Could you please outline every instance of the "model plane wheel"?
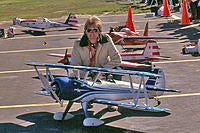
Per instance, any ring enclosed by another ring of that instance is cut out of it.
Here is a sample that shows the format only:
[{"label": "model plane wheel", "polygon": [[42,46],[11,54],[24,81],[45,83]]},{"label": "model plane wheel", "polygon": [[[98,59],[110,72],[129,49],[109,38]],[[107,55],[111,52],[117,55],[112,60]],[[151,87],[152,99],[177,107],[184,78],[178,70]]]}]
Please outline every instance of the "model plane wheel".
[{"label": "model plane wheel", "polygon": [[[63,112],[56,112],[53,117],[55,121],[56,120],[62,120],[63,114]],[[69,113],[68,112],[64,118],[64,120],[68,120],[74,117],[75,116]]]},{"label": "model plane wheel", "polygon": [[85,118],[83,122],[84,127],[85,126],[89,126],[87,127],[92,126],[99,126],[105,123],[103,122],[105,121],[100,120],[96,118]]}]

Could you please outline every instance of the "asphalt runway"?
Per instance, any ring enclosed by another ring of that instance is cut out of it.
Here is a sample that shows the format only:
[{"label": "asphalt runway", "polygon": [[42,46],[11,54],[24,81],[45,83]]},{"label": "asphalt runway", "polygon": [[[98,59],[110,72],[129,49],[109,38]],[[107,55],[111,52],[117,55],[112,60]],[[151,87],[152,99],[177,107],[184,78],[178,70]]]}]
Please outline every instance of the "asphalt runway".
[{"label": "asphalt runway", "polygon": [[[1,83],[0,90],[0,132],[5,133],[14,133],[12,132],[20,133],[24,132],[29,133],[33,133],[37,132],[48,133],[72,132],[83,133],[93,132],[100,133],[112,132],[119,133],[130,133],[134,132],[139,133],[195,133],[200,132],[200,86],[199,82],[200,66],[200,57],[194,57],[190,55],[182,55],[181,50],[184,44],[187,44],[187,40],[197,40],[200,36],[200,27],[196,26],[191,28],[183,28],[183,26],[179,25],[180,20],[173,19],[176,17],[154,17],[146,18],[144,14],[140,14],[136,15],[133,15],[133,18],[136,30],[142,34],[147,20],[149,23],[149,35],[155,35],[159,36],[169,35],[177,37],[179,39],[167,40],[157,40],[161,51],[161,55],[171,57],[170,61],[159,62],[153,63],[158,67],[160,67],[164,70],[166,78],[166,88],[179,89],[182,93],[168,93],[165,95],[159,97],[161,101],[161,107],[165,107],[170,109],[170,112],[153,113],[141,111],[130,111],[119,109],[119,112],[108,112],[105,105],[94,105],[94,107],[88,111],[97,117],[105,121],[105,125],[93,128],[83,127],[82,122],[84,117],[80,104],[75,104],[70,111],[71,112],[76,115],[72,120],[62,122],[53,120],[53,113],[60,111],[64,111],[65,108],[56,103],[49,97],[35,94],[34,91],[41,89],[41,84],[39,80],[35,78],[37,76],[33,68],[24,64],[25,62],[34,61],[53,63],[57,63],[57,58],[47,56],[48,53],[64,53],[66,48],[72,49],[74,40],[80,38],[83,32],[83,25],[87,17],[88,16],[77,16],[81,26],[79,30],[52,29],[45,33],[37,32],[37,34],[33,34],[26,28],[17,26],[15,30],[15,37],[7,39],[0,38],[0,63],[0,79]],[[103,22],[103,31],[108,32],[110,27],[125,24],[126,19],[126,15],[104,15],[99,16]],[[0,25],[1,28],[8,28],[11,24],[11,22],[2,22]],[[60,21],[64,21],[65,17],[58,19]],[[180,13],[176,13],[175,16],[180,17]]]}]

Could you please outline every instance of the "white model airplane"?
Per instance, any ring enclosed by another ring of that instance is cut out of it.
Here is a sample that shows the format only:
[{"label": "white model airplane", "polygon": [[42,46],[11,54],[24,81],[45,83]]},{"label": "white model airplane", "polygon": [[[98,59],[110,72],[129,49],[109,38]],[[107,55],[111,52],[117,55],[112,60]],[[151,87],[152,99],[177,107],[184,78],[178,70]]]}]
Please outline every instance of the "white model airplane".
[{"label": "white model airplane", "polygon": [[[153,73],[135,71],[125,70],[112,69],[92,67],[78,66],[67,65],[59,64],[52,64],[37,62],[28,62],[24,64],[34,67],[45,89],[50,93],[52,97],[62,105],[64,100],[68,100],[68,104],[64,112],[58,112],[54,114],[53,118],[56,120],[66,120],[70,119],[74,116],[68,112],[72,106],[74,102],[80,102],[82,106],[84,113],[85,117],[83,123],[84,126],[96,126],[103,125],[104,121],[93,117],[88,114],[88,109],[87,107],[88,103],[96,103],[110,105],[128,109],[131,110],[140,110],[157,112],[168,111],[168,109],[154,106],[149,106],[148,102],[149,98],[152,98],[156,96],[161,95],[165,92],[178,92],[177,90],[169,89],[164,88],[165,82],[164,73],[158,69],[154,70],[155,74]],[[114,74],[128,76],[129,82],[116,80],[109,81],[103,80],[105,79],[100,77],[105,74]],[[56,77],[52,76],[52,71],[49,70],[53,68],[67,70],[67,75]],[[43,75],[38,67],[42,67],[46,68],[46,79]],[[134,80],[135,80],[134,76],[140,77],[139,83],[135,85]],[[76,71],[77,76],[73,77],[69,72],[71,70]],[[139,104],[139,99],[145,98],[145,104],[143,105]],[[90,80],[90,73],[94,73],[97,75]],[[81,70],[85,73],[83,77],[81,77]],[[122,100],[130,100],[130,102],[122,102]],[[147,81],[144,79],[147,78]]]},{"label": "white model airplane", "polygon": [[40,17],[37,19],[25,19],[17,18],[13,18],[13,25],[18,25],[31,28],[42,29],[42,30],[50,28],[64,27],[69,28],[76,28],[81,26],[79,25],[76,17],[75,14],[70,13],[68,17],[64,23],[54,22],[51,21],[46,18]]},{"label": "white model airplane", "polygon": [[200,38],[197,43],[197,44],[194,42],[190,44],[186,45],[182,48],[182,53],[185,54],[190,54],[194,56],[199,56],[200,54]]}]

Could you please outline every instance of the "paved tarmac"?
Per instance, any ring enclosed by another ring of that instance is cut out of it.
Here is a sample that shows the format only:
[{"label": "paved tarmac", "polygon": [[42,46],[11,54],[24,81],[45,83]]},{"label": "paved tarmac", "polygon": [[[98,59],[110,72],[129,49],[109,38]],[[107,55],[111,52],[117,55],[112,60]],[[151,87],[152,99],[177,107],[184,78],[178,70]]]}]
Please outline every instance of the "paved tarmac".
[{"label": "paved tarmac", "polygon": [[[54,103],[50,97],[35,94],[34,91],[41,89],[41,84],[39,80],[35,78],[37,76],[35,72],[31,67],[24,65],[25,62],[36,61],[52,63],[56,63],[57,59],[46,55],[49,53],[64,53],[66,48],[72,49],[74,40],[80,38],[83,32],[83,25],[87,17],[88,16],[77,16],[81,26],[79,30],[52,29],[44,34],[33,34],[26,28],[16,26],[14,38],[6,39],[0,38],[0,79],[1,83],[0,90],[0,132],[5,133],[33,133],[37,132],[48,133],[72,132],[79,133],[97,132],[108,133],[112,132],[119,133],[177,133],[196,133],[200,132],[200,86],[199,82],[200,66],[200,57],[194,57],[190,55],[182,55],[181,50],[188,40],[197,40],[200,36],[200,27],[187,28],[183,29],[183,26],[179,25],[180,20],[176,20],[172,17],[154,17],[146,18],[144,13],[136,15],[133,15],[133,18],[136,30],[142,34],[144,29],[145,23],[149,21],[149,35],[155,35],[159,36],[169,35],[177,37],[179,39],[169,40],[157,40],[161,51],[161,55],[173,58],[169,61],[159,62],[155,63],[156,66],[160,67],[164,70],[166,78],[166,88],[178,89],[182,91],[181,93],[167,93],[167,95],[160,97],[162,107],[170,108],[170,112],[152,113],[141,111],[129,111],[121,109],[117,112],[107,112],[104,105],[94,105],[94,108],[90,109],[90,113],[92,113],[97,117],[105,121],[105,125],[94,128],[83,127],[82,122],[84,117],[80,104],[75,104],[70,112],[77,115],[72,119],[64,122],[54,121],[52,117],[55,112],[63,111],[65,107],[61,107],[56,103]],[[110,26],[125,25],[126,15],[104,15],[99,16],[103,22],[103,31],[108,32]],[[11,22],[4,22],[0,24],[0,28],[8,28],[11,24]],[[55,19],[63,22],[65,18]],[[180,17],[180,12],[173,15]]]}]

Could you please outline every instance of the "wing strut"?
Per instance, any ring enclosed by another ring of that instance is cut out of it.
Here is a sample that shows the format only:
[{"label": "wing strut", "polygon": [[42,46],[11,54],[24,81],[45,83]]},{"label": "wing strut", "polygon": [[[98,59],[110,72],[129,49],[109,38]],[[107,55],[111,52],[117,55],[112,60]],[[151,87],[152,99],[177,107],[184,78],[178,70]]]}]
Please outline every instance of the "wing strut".
[{"label": "wing strut", "polygon": [[144,92],[145,101],[145,105],[148,106],[148,97],[147,90],[145,86],[145,81],[144,76],[141,76],[139,87],[136,91],[138,92],[134,93],[136,95],[133,96],[134,104],[137,105],[138,105],[138,101],[140,97],[140,92]]}]

